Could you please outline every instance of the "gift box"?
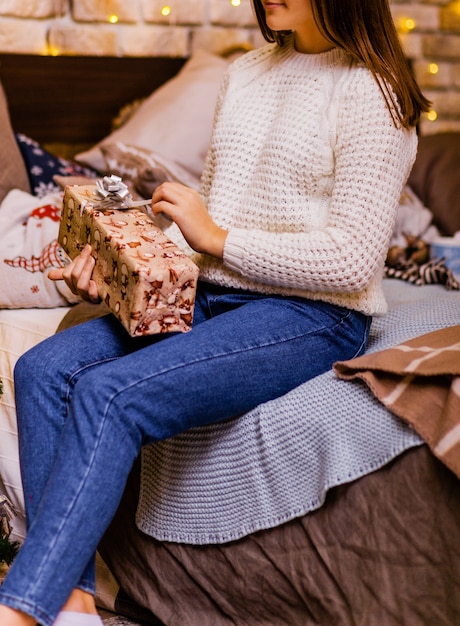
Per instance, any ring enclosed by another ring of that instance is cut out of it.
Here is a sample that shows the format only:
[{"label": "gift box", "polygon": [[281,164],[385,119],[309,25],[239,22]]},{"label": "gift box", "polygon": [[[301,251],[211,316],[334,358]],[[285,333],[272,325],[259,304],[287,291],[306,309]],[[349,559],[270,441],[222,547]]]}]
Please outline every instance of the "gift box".
[{"label": "gift box", "polygon": [[101,298],[120,321],[131,336],[137,336],[171,332],[185,332],[191,329],[199,268],[163,232],[144,211],[135,207],[125,209],[112,207],[110,201],[99,198],[96,185],[69,185],[65,189],[58,239],[60,244],[71,258],[76,257],[87,243],[91,245],[96,262],[93,274]]}]

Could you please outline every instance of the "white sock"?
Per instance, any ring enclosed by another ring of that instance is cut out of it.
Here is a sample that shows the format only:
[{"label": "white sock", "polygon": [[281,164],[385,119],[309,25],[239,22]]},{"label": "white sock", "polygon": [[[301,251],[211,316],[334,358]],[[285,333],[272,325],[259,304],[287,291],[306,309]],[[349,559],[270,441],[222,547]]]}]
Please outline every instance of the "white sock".
[{"label": "white sock", "polygon": [[88,614],[79,612],[67,611],[61,611],[53,625],[54,626],[103,626],[103,623],[101,619],[98,615]]}]

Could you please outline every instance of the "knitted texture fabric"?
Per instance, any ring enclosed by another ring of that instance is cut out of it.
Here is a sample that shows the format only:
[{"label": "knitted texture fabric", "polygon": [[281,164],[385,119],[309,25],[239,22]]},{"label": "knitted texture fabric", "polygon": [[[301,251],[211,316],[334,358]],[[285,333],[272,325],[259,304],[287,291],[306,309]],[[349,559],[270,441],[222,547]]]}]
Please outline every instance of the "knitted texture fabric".
[{"label": "knitted texture fabric", "polygon": [[[244,415],[230,421],[193,429],[169,440],[146,447],[142,454],[141,492],[136,522],[142,531],[160,540],[196,544],[228,542],[262,529],[273,527],[320,507],[329,489],[354,480],[380,468],[406,450],[422,443],[418,435],[406,424],[387,410],[364,384],[340,380],[330,371],[305,383],[284,396],[264,404]],[[373,321],[368,352],[378,351],[419,335],[459,323],[459,293],[446,291],[442,286],[417,287],[401,283],[407,296],[404,301],[394,305],[388,314]],[[399,286],[390,284],[392,291]]]},{"label": "knitted texture fabric", "polygon": [[[291,41],[284,46],[267,45],[238,59],[227,72],[218,98],[212,138],[202,178],[202,195],[212,217],[221,227],[229,231],[225,245],[223,262],[206,255],[192,255],[201,270],[201,278],[212,283],[266,293],[274,293],[320,299],[370,314],[384,314],[386,305],[381,288],[383,267],[401,193],[416,153],[417,140],[415,130],[408,131],[396,126],[379,87],[372,74],[339,49],[313,55],[297,53]],[[167,232],[177,243],[185,244],[174,224]]]}]

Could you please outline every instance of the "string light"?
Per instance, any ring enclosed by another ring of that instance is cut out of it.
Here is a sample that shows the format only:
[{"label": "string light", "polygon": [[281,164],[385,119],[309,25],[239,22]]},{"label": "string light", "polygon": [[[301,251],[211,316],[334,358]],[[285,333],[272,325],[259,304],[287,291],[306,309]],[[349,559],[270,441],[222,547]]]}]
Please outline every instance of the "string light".
[{"label": "string light", "polygon": [[432,74],[433,75],[437,74],[439,71],[439,67],[437,63],[436,63],[433,62],[428,65],[428,73]]},{"label": "string light", "polygon": [[230,0],[230,4],[235,7],[237,7],[241,5],[241,0]]},{"label": "string light", "polygon": [[162,16],[169,16],[171,13],[171,8],[169,5],[165,5],[161,8],[160,12]]},{"label": "string light", "polygon": [[56,46],[54,46],[48,43],[45,48],[40,54],[44,56],[59,56],[60,54],[60,49]]},{"label": "string light", "polygon": [[399,31],[403,33],[407,33],[415,29],[416,25],[416,23],[414,19],[409,17],[402,17],[399,21]]},{"label": "string light", "polygon": [[108,22],[113,23],[111,24],[116,24],[119,20],[119,19],[118,15],[114,14],[113,14],[108,17]]},{"label": "string light", "polygon": [[438,116],[436,111],[432,109],[428,111],[426,115],[427,119],[432,122],[436,120]]}]

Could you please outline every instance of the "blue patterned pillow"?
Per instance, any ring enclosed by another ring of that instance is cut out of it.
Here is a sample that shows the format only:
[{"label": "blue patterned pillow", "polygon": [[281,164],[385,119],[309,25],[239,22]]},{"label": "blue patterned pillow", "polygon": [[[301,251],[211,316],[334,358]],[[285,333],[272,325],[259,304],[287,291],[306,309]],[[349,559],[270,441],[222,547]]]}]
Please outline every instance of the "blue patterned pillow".
[{"label": "blue patterned pillow", "polygon": [[28,173],[32,194],[40,198],[59,189],[58,185],[53,180],[53,176],[57,175],[64,176],[82,176],[91,178],[95,178],[99,175],[96,171],[88,167],[84,167],[73,161],[55,156],[48,152],[32,139],[22,134],[16,133],[16,139],[24,161]]}]

